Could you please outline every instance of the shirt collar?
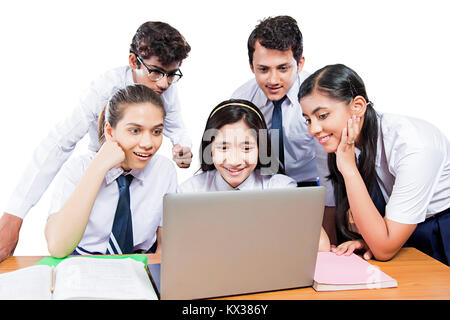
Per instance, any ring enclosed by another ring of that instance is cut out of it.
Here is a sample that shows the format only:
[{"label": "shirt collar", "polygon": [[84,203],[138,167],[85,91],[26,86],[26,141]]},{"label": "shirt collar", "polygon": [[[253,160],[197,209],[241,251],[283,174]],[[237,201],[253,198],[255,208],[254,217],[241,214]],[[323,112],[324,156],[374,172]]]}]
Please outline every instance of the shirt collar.
[{"label": "shirt collar", "polygon": [[[118,177],[124,173],[124,170],[121,168],[111,168],[107,173],[105,177],[106,184],[108,185],[115,181]],[[126,174],[132,174],[134,180],[135,179],[139,181],[139,182],[144,183],[144,170],[132,170]]]},{"label": "shirt collar", "polygon": [[297,76],[293,84],[286,94],[287,95],[287,99],[289,99],[290,103],[292,106],[298,103],[298,94],[300,87],[300,74],[297,74]]}]

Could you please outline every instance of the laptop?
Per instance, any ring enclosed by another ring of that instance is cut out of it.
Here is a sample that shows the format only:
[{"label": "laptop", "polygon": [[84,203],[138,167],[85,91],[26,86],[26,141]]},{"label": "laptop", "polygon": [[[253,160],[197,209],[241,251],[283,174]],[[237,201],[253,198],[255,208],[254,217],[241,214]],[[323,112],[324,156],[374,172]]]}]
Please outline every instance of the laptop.
[{"label": "laptop", "polygon": [[163,203],[163,223],[161,265],[149,265],[149,270],[161,299],[200,299],[301,287],[312,286],[324,209],[326,189],[321,186],[316,187],[289,188],[262,190],[172,194],[165,195]]}]

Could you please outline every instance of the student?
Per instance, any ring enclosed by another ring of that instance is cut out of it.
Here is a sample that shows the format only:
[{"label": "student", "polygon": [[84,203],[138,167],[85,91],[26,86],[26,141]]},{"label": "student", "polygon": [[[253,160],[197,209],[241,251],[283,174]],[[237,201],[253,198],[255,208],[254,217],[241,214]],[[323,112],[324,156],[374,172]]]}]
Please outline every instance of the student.
[{"label": "student", "polygon": [[[158,235],[158,244],[161,243],[162,201],[165,193],[176,192],[177,181],[175,168],[169,159],[155,154],[161,145],[165,112],[162,100],[158,95],[144,85],[134,85],[121,89],[111,97],[107,106],[101,114],[99,121],[99,138],[101,146],[98,152],[90,152],[85,155],[70,159],[63,167],[55,182],[55,192],[45,231],[49,251],[52,256],[60,258],[72,254],[125,254],[150,250],[155,243]],[[127,180],[129,185],[122,186]]]},{"label": "student", "polygon": [[136,83],[145,85],[161,96],[167,116],[164,125],[164,134],[171,139],[173,146],[173,159],[179,167],[184,168],[189,167],[192,158],[191,143],[182,120],[177,90],[174,83],[181,78],[180,65],[190,51],[190,46],[179,32],[168,24],[161,22],[146,22],[139,27],[132,40],[128,61],[128,65],[110,70],[91,83],[87,92],[78,105],[69,116],[52,130],[35,151],[31,161],[18,184],[12,196],[0,221],[0,261],[12,254],[17,243],[22,220],[28,212],[41,197],[61,167],[68,158],[78,142],[88,132],[90,137],[89,150],[97,150],[98,146],[97,131],[97,122],[99,115],[109,98],[116,90]]},{"label": "student", "polygon": [[[279,171],[294,179],[299,187],[319,185],[320,167],[326,167],[326,154],[309,133],[303,119],[301,119],[302,109],[297,97],[300,85],[309,75],[303,68],[305,61],[303,54],[303,37],[295,19],[289,16],[277,16],[262,20],[250,34],[247,45],[250,68],[255,77],[241,86],[232,94],[233,98],[245,99],[254,103],[263,113],[271,133],[273,149],[284,166],[284,171]],[[336,243],[336,233],[333,212],[326,207],[323,220],[323,225],[332,243]],[[330,188],[327,181],[320,177],[320,184]]]},{"label": "student", "polygon": [[297,96],[300,85],[307,77],[308,73],[303,70],[305,59],[302,55],[303,51],[302,35],[295,19],[288,16],[279,16],[262,20],[255,28],[249,36],[247,45],[250,68],[255,77],[241,86],[232,94],[232,98],[251,100],[262,112],[273,137],[275,129],[279,130],[276,141],[272,140],[273,146],[279,149],[279,158],[284,167],[285,173],[296,181],[299,186],[317,185],[317,174],[314,139],[309,135],[305,123],[298,116],[301,112],[301,107],[298,101]]},{"label": "student", "polygon": [[[201,173],[195,175],[180,185],[178,189],[178,193],[260,189],[291,187],[297,187],[296,181],[287,176],[279,174],[272,174],[278,169],[278,165],[273,168],[273,160],[271,156],[271,146],[270,139],[267,139],[267,129],[263,114],[254,104],[247,100],[231,99],[221,103],[212,110],[207,121],[200,148]],[[322,228],[319,247],[320,251],[330,251],[330,244],[327,236]]]},{"label": "student", "polygon": [[337,227],[340,240],[345,242],[332,250],[339,254],[349,254],[355,250],[362,249],[366,251],[364,257],[368,260],[372,255],[379,260],[390,260],[404,245],[415,247],[442,262],[448,265],[450,255],[450,144],[447,138],[434,126],[422,120],[388,113],[377,113],[367,95],[363,81],[352,69],[340,64],[327,66],[315,72],[302,84],[299,93],[299,98],[310,134],[315,137],[328,153],[329,176],[334,188],[334,193]]}]

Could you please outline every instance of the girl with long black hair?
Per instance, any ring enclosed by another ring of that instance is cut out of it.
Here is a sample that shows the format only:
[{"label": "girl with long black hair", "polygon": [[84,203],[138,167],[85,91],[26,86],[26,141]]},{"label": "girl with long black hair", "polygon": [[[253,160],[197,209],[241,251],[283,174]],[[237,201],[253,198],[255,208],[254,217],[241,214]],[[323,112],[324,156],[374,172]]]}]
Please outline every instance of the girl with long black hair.
[{"label": "girl with long black hair", "polygon": [[332,250],[340,254],[349,254],[355,250],[366,249],[364,257],[368,260],[372,255],[378,260],[389,260],[404,246],[413,246],[448,265],[450,256],[450,143],[443,133],[427,122],[414,118],[386,113],[377,113],[368,97],[363,81],[353,70],[341,64],[327,66],[315,72],[302,84],[299,93],[299,98],[309,131],[328,153],[329,178],[334,189],[335,211],[338,240],[341,244]]}]

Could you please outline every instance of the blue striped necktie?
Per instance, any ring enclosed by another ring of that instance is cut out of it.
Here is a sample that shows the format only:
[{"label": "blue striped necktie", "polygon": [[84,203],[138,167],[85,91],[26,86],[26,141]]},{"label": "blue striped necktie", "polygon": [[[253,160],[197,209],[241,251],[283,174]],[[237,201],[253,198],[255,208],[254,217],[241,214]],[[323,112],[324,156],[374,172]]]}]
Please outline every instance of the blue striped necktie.
[{"label": "blue striped necktie", "polygon": [[277,101],[273,101],[274,107],[272,115],[272,130],[278,130],[279,135],[278,136],[278,141],[271,140],[273,147],[274,143],[277,143],[279,152],[278,157],[280,163],[283,167],[284,169],[284,143],[283,139],[284,137],[282,121],[282,111],[281,106],[286,97],[285,95],[283,98]]},{"label": "blue striped necktie", "polygon": [[129,187],[133,178],[133,175],[122,175],[117,178],[117,181],[119,189],[119,199],[116,210],[112,230],[107,249],[106,254],[128,254],[133,253],[133,243],[132,220],[130,205],[130,194]]}]

